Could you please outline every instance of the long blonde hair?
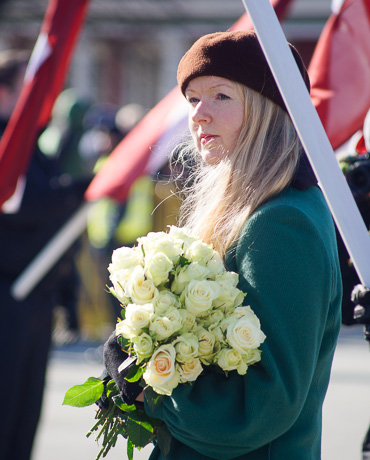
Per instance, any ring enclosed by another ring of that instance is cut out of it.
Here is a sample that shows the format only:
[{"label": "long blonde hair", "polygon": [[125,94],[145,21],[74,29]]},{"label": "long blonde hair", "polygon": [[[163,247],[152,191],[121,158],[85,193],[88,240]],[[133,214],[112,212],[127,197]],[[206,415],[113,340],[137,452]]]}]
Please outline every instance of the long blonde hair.
[{"label": "long blonde hair", "polygon": [[181,161],[192,161],[193,171],[184,189],[184,199],[181,207],[179,224],[190,228],[206,242],[211,244],[224,256],[228,248],[236,241],[244,224],[250,215],[265,202],[282,191],[292,180],[302,149],[297,133],[287,113],[268,99],[243,85],[235,83],[243,89],[245,108],[245,121],[241,130],[234,152],[226,154],[217,165],[209,165],[202,161],[192,141],[185,142],[180,151]]}]

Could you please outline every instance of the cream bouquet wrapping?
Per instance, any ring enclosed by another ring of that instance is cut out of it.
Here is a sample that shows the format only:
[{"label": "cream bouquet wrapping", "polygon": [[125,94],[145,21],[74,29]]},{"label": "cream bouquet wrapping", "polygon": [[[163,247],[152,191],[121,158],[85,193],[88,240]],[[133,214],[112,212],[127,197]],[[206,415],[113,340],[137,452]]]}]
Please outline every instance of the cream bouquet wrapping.
[{"label": "cream bouquet wrapping", "polygon": [[[118,320],[115,332],[121,347],[136,364],[128,377],[129,381],[140,381],[149,400],[155,405],[163,395],[169,396],[179,384],[191,384],[210,367],[224,373],[235,372],[241,375],[246,374],[248,367],[262,359],[259,347],[265,338],[259,320],[250,307],[244,304],[246,294],[238,288],[238,274],[226,270],[219,253],[191,233],[188,229],[171,226],[168,232],[153,232],[137,240],[137,246],[117,248],[112,255],[112,261],[108,268],[112,285],[109,290],[122,304],[122,319]],[[107,397],[111,399],[114,415],[108,432],[105,428],[105,439],[115,440],[120,433],[128,440],[128,457],[132,458],[133,447],[142,447],[157,437],[163,443],[165,429],[159,420],[150,420],[141,407],[128,406],[120,399],[113,381],[108,383]],[[90,378],[85,384],[70,389],[66,395],[65,404],[84,406],[94,403],[103,393],[103,385],[99,379]],[[135,427],[147,431],[146,436],[131,435],[128,427],[130,417],[135,419]],[[103,455],[115,443],[106,441],[101,451]],[[97,418],[101,423],[108,418],[98,411]],[[88,400],[89,387],[93,393]],[[121,364],[122,369],[127,365],[126,361]]]}]

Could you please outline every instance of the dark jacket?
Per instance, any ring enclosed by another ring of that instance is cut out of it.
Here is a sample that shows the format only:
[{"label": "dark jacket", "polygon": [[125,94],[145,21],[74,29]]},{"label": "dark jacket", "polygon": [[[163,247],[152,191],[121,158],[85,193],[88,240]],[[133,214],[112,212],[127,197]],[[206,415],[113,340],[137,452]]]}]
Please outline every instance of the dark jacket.
[{"label": "dark jacket", "polygon": [[[47,157],[36,148],[34,152],[28,169],[26,173],[26,184],[20,208],[16,213],[7,214],[0,212],[0,281],[7,284],[12,283],[44,247],[60,228],[78,208],[82,203],[84,193],[91,179],[86,179],[79,181],[68,181],[60,172],[57,161]],[[54,268],[36,289],[46,288],[50,293],[53,289],[52,281],[58,271]],[[5,127],[5,122],[0,120],[0,136]]]}]

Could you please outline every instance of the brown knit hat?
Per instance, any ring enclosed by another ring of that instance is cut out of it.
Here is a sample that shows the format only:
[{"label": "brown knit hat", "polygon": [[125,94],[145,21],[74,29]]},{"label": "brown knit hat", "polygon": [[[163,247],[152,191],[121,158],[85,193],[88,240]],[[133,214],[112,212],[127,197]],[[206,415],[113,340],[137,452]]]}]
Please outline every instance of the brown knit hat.
[{"label": "brown knit hat", "polygon": [[[220,76],[241,83],[268,98],[285,110],[287,110],[256,35],[254,31],[233,31],[229,32],[219,32],[206,35],[197,40],[182,58],[178,66],[177,77],[178,83],[183,95],[190,80],[200,76]],[[289,45],[307,87],[310,92],[310,82],[306,68],[297,50],[290,43]]]}]

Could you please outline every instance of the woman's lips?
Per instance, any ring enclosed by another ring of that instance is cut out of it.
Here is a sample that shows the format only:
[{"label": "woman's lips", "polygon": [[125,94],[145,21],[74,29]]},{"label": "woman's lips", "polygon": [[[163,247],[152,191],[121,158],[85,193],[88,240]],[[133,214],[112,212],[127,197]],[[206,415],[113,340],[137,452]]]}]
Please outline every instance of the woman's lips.
[{"label": "woman's lips", "polygon": [[214,139],[214,138],[218,136],[211,134],[203,134],[205,135],[201,135],[201,144],[205,144],[210,141]]}]

